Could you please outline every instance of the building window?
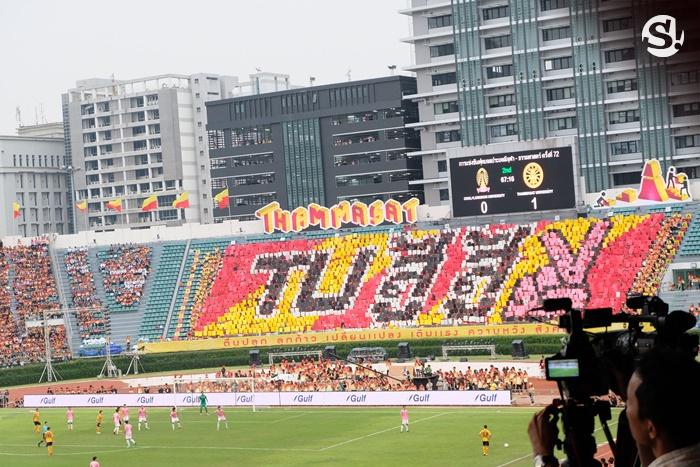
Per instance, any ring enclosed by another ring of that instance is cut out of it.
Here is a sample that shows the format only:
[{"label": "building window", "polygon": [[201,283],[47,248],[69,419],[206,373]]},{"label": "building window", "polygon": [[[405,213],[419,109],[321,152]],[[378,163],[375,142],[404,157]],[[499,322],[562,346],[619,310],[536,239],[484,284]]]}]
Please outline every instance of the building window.
[{"label": "building window", "polygon": [[554,101],[558,100],[571,99],[575,97],[574,87],[564,87],[560,88],[546,89],[546,95],[547,101]]},{"label": "building window", "polygon": [[443,160],[439,160],[441,161],[437,161],[437,165],[438,173],[448,172],[447,171],[447,161]]},{"label": "building window", "polygon": [[607,90],[609,94],[624,92],[637,91],[637,78],[628,79],[609,81],[607,83]]},{"label": "building window", "polygon": [[207,132],[208,136],[208,148],[211,150],[218,149],[222,149],[225,147],[224,142],[224,130],[210,130]]},{"label": "building window", "polygon": [[563,57],[559,57],[550,59],[545,59],[544,63],[546,72],[547,71],[565,69],[572,68],[572,56],[567,56]]},{"label": "building window", "polygon": [[634,60],[635,58],[634,48],[627,48],[623,49],[620,49],[605,51],[605,63],[612,63],[630,60]]},{"label": "building window", "polygon": [[450,197],[449,196],[449,189],[440,189],[439,192],[440,201],[449,201]]},{"label": "building window", "polygon": [[619,155],[626,154],[635,153],[639,152],[638,145],[639,141],[624,141],[622,142],[616,142],[610,144],[611,152],[612,155]]},{"label": "building window", "polygon": [[700,71],[696,70],[689,71],[674,73],[671,77],[671,81],[673,85],[677,85],[692,84],[700,82]]},{"label": "building window", "polygon": [[569,8],[569,0],[540,0],[540,7],[541,11],[546,11],[563,8]]},{"label": "building window", "polygon": [[488,99],[489,107],[493,108],[506,106],[510,106],[515,105],[515,99],[514,94],[507,94],[505,95],[493,96],[489,96]]},{"label": "building window", "polygon": [[231,147],[241,147],[245,146],[270,143],[272,142],[271,129],[270,127],[258,127],[254,128],[237,128],[231,130]]},{"label": "building window", "polygon": [[333,116],[331,119],[331,124],[335,126],[343,124],[353,124],[375,120],[376,120],[378,116],[377,112],[366,111],[368,112],[363,112],[343,115]]},{"label": "building window", "polygon": [[636,122],[640,122],[640,112],[638,108],[634,110],[620,111],[610,112],[608,115],[610,125],[611,124],[619,124]]},{"label": "building window", "polygon": [[349,187],[366,185],[382,183],[383,179],[382,174],[369,174],[367,175],[352,175],[346,176],[336,177],[336,183],[337,187]]},{"label": "building window", "polygon": [[629,185],[638,184],[641,177],[641,170],[636,172],[629,172],[613,174],[613,184],[616,186],[625,185]]},{"label": "building window", "polygon": [[567,26],[558,27],[547,29],[542,30],[542,35],[543,41],[548,41],[564,39],[571,37],[571,27],[567,25]]},{"label": "building window", "polygon": [[632,28],[632,17],[626,17],[624,18],[617,18],[603,21],[603,26],[604,32],[611,32],[615,31],[628,29]]},{"label": "building window", "polygon": [[517,124],[513,123],[508,124],[489,126],[489,133],[492,138],[496,138],[510,136],[517,134]]},{"label": "building window", "polygon": [[428,29],[432,29],[445,27],[452,26],[452,14],[448,15],[444,15],[431,17],[428,17]]},{"label": "building window", "polygon": [[547,119],[548,127],[548,131],[555,131],[566,130],[576,128],[576,117],[562,117],[564,118]]},{"label": "building window", "polygon": [[334,146],[343,146],[355,144],[367,143],[371,143],[379,140],[379,133],[375,131],[376,132],[371,132],[355,134],[347,135],[335,136],[333,140]]},{"label": "building window", "polygon": [[459,112],[458,101],[447,101],[449,102],[434,103],[434,114],[441,114],[454,113]]},{"label": "building window", "polygon": [[437,74],[432,75],[432,86],[438,86],[452,84],[456,83],[456,72],[450,72]]},{"label": "building window", "polygon": [[694,102],[692,103],[679,104],[673,106],[673,117],[680,117],[698,115],[700,114],[700,102]]},{"label": "building window", "polygon": [[484,38],[484,43],[486,51],[487,50],[499,48],[507,47],[511,46],[511,37],[508,33],[508,35],[504,35]]},{"label": "building window", "polygon": [[431,58],[449,55],[454,55],[454,43],[449,43],[430,47],[430,56]]},{"label": "building window", "polygon": [[502,6],[487,8],[482,10],[482,16],[484,21],[492,20],[509,16],[509,5],[504,5]]},{"label": "building window", "polygon": [[512,64],[505,64],[503,65],[497,65],[486,67],[487,78],[491,79],[512,76]]},{"label": "building window", "polygon": [[694,135],[687,135],[675,137],[675,145],[676,149],[680,149],[696,147],[700,147],[700,134],[696,134]]},{"label": "building window", "polygon": [[436,143],[444,143],[457,141],[461,141],[460,130],[450,130],[448,131],[440,131],[435,133]]}]

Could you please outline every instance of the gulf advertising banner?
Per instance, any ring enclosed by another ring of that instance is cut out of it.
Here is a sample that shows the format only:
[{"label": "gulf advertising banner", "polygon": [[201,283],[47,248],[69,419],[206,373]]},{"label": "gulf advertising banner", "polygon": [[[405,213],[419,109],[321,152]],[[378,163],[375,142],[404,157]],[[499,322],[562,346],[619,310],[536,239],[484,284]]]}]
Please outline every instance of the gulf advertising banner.
[{"label": "gulf advertising banner", "polygon": [[[511,395],[509,391],[403,391],[399,392],[272,392],[250,393],[206,393],[210,406],[285,406],[464,406],[511,406]],[[125,404],[129,406],[166,407],[176,406],[181,407],[194,407],[199,405],[199,394],[187,393],[176,393],[172,394],[110,394],[88,395],[24,395],[24,407],[117,407]]]}]

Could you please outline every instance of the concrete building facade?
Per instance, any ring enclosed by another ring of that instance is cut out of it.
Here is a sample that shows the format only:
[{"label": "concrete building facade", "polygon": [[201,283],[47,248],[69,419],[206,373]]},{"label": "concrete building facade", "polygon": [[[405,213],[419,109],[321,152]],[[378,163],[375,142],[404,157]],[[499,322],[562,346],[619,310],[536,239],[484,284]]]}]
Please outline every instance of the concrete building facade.
[{"label": "concrete building facade", "polygon": [[[69,213],[67,207],[69,200],[63,138],[39,136],[0,136],[0,237],[11,236],[36,236],[54,233],[67,234],[71,232]],[[20,205],[19,218],[13,218],[13,204],[16,202]]]},{"label": "concrete building facade", "polygon": [[317,86],[207,103],[209,148],[211,159],[212,196],[224,189],[229,188],[230,204],[228,208],[214,210],[216,222],[229,219],[250,220],[258,208],[277,200],[284,209],[292,209],[312,203],[329,206],[343,200],[358,200],[370,202],[376,199],[392,199],[403,200],[415,196],[423,200],[422,186],[410,186],[411,181],[422,178],[419,161],[410,159],[407,154],[419,149],[416,131],[405,126],[417,120],[416,105],[403,99],[403,94],[415,94],[415,79],[402,76],[391,76],[383,78]]},{"label": "concrete building facade", "polygon": [[[421,150],[411,154],[422,158],[424,179],[415,182],[424,185],[427,204],[449,204],[447,169],[444,161],[448,153],[459,156],[461,147],[477,148],[496,143],[508,143],[512,151],[530,148],[532,141],[574,136],[577,168],[586,194],[639,183],[643,161],[657,157],[665,168],[673,164],[694,179],[700,179],[700,69],[697,16],[685,12],[683,2],[666,2],[679,7],[670,12],[680,19],[679,27],[685,30],[686,43],[676,55],[662,61],[650,55],[641,41],[641,33],[646,20],[661,12],[660,2],[637,0],[630,1],[566,0],[412,0],[410,7],[401,12],[411,17],[413,35],[403,40],[415,46],[415,64],[405,68],[417,74],[417,94],[407,97],[418,104],[420,118]],[[475,149],[463,153],[479,154]]]}]

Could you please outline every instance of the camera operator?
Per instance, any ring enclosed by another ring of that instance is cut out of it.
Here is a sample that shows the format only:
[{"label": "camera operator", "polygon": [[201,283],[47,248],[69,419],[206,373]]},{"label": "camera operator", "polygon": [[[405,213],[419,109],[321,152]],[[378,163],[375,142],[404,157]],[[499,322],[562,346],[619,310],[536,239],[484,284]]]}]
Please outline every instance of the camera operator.
[{"label": "camera operator", "polygon": [[[700,383],[700,363],[683,353],[666,349],[654,349],[642,357],[627,386],[626,395],[626,419],[638,450],[638,465],[645,467],[691,467],[700,465],[700,430],[696,427],[700,416],[700,404],[695,400]],[[534,416],[527,430],[533,447],[536,466],[548,467],[560,465],[553,454],[558,435],[556,407],[551,405]]]}]

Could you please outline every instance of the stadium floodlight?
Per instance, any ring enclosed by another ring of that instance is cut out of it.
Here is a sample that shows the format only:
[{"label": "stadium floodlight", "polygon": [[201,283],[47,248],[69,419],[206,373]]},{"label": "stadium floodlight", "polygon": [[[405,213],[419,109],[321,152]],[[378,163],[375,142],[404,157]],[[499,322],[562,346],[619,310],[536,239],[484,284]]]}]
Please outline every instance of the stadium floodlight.
[{"label": "stadium floodlight", "polygon": [[52,364],[52,355],[50,338],[48,332],[48,325],[47,310],[43,309],[43,320],[42,324],[44,336],[45,365],[39,380],[40,384],[46,374],[46,381],[49,382],[57,381],[60,379],[60,375],[55,370]]}]

